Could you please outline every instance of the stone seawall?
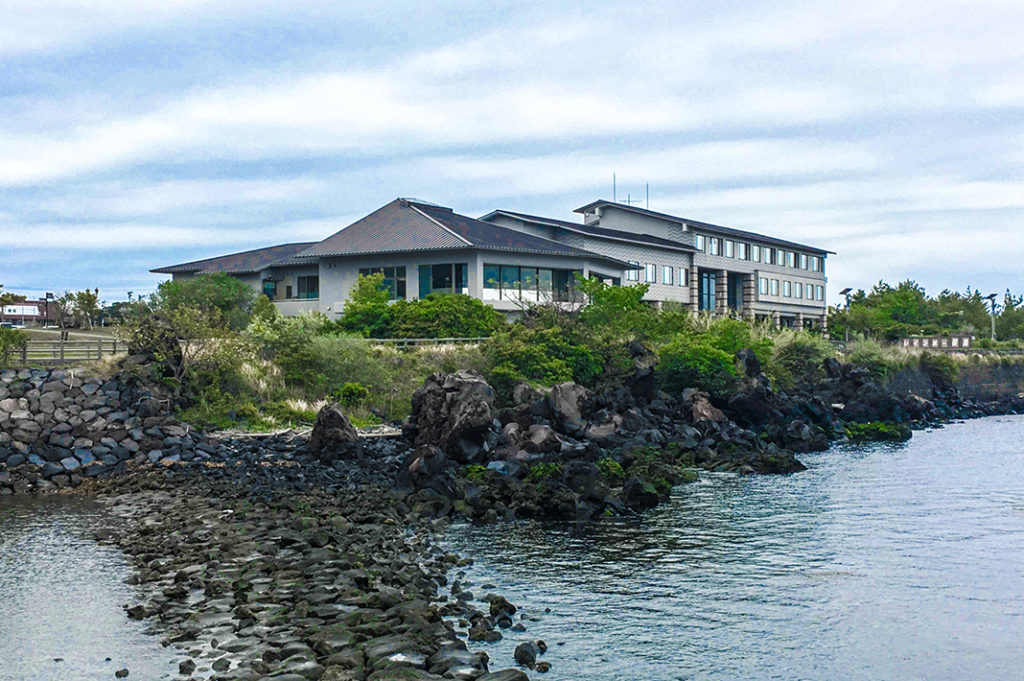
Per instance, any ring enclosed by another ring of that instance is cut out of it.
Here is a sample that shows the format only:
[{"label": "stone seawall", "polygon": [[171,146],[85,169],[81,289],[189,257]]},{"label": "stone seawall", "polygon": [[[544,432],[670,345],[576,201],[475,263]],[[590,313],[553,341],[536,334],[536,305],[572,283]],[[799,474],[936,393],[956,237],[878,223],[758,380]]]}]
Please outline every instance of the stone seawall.
[{"label": "stone seawall", "polygon": [[[955,386],[962,397],[984,401],[997,400],[1016,397],[1024,393],[1024,362],[1005,362],[988,361],[977,363],[964,363],[960,365],[960,379]],[[892,376],[886,385],[893,390],[902,393],[911,393],[924,397],[930,397],[936,389],[926,372],[916,368],[904,368]]]}]

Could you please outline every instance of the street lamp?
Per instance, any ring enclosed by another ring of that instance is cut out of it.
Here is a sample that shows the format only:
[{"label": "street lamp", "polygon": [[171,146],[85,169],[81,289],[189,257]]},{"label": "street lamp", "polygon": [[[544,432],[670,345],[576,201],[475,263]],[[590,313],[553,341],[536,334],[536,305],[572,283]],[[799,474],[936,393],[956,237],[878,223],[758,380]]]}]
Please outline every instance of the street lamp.
[{"label": "street lamp", "polygon": [[991,340],[996,341],[995,321],[996,309],[996,304],[995,300],[997,294],[993,293],[983,298],[989,301],[991,308],[990,314],[991,330]]}]

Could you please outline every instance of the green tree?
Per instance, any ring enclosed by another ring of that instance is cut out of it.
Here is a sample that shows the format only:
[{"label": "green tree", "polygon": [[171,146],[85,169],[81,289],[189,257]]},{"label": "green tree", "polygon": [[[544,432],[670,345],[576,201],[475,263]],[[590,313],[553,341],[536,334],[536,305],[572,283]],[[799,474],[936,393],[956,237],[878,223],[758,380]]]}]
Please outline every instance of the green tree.
[{"label": "green tree", "polygon": [[85,290],[74,293],[73,310],[73,315],[79,327],[84,327],[91,330],[93,327],[93,320],[100,309],[98,294],[98,288],[94,291],[85,288]]},{"label": "green tree", "polygon": [[390,295],[384,284],[384,277],[382,272],[359,277],[344,305],[343,313],[338,323],[343,330],[372,338],[382,338],[388,336],[392,319],[389,301]]},{"label": "green tree", "polygon": [[257,295],[255,290],[244,282],[223,272],[209,274],[201,274],[189,279],[167,281],[161,284],[153,297],[152,306],[170,311],[183,307],[189,307],[209,312],[218,311],[221,319],[233,330],[243,329],[248,324]]},{"label": "green tree", "polygon": [[25,301],[25,296],[3,291],[4,286],[0,283],[0,312],[7,306],[19,303]]}]

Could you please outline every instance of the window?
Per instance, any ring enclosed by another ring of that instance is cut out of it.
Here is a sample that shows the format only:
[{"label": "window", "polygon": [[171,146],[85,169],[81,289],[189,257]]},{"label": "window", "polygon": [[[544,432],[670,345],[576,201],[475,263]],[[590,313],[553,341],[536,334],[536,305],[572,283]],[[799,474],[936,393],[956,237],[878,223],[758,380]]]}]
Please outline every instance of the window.
[{"label": "window", "polygon": [[729,240],[724,240],[724,256],[730,258],[734,257],[735,245],[733,241]]},{"label": "window", "polygon": [[419,265],[418,269],[419,283],[419,298],[422,299],[433,293],[468,293],[468,265],[464,263],[448,263],[444,264]]},{"label": "window", "polygon": [[819,285],[820,286],[816,286],[817,300],[821,301],[825,301],[824,287]]},{"label": "window", "polygon": [[389,298],[392,300],[406,298],[407,287],[406,266],[398,267],[360,268],[359,272],[360,276],[366,276],[377,273],[383,274],[384,278],[381,288],[389,291]]},{"label": "window", "polygon": [[576,271],[547,269],[541,268],[484,264],[484,300],[521,300],[531,302],[545,302],[549,300],[563,301],[568,299],[569,292],[574,287]]},{"label": "window", "polygon": [[810,269],[815,272],[819,271],[819,265],[820,259],[813,256],[809,258],[810,264]]},{"label": "window", "polygon": [[775,264],[775,248],[764,248],[764,264]]},{"label": "window", "polygon": [[757,245],[750,245],[750,258],[752,261],[759,262],[761,261],[761,247]]},{"label": "window", "polygon": [[680,267],[678,274],[678,286],[689,286],[689,270],[684,267]]},{"label": "window", "polygon": [[277,282],[270,280],[263,280],[263,293],[269,300],[273,301],[277,294]]},{"label": "window", "polygon": [[808,269],[809,265],[808,264],[808,257],[804,254],[799,254],[800,269]]},{"label": "window", "polygon": [[695,247],[698,251],[702,251],[702,252],[706,250],[706,240],[705,236],[700,234],[695,234]]},{"label": "window", "polygon": [[759,293],[763,295],[767,295],[769,291],[769,282],[767,278],[759,278]]},{"label": "window", "polygon": [[779,296],[779,279],[770,279],[770,295],[775,296]]},{"label": "window", "polygon": [[636,267],[627,270],[627,280],[632,281],[639,281],[639,273],[638,269],[634,269],[639,267],[639,262],[633,261],[629,261],[629,264]]},{"label": "window", "polygon": [[698,297],[698,306],[700,310],[714,310],[716,305],[715,289],[716,285],[716,275],[712,272],[703,271],[699,274]]},{"label": "window", "polygon": [[800,282],[795,283],[795,298],[799,299],[803,299],[803,293],[804,285]]},{"label": "window", "polygon": [[786,251],[786,264],[791,268],[796,268],[796,256],[795,252],[791,251]]},{"label": "window", "polygon": [[709,254],[716,256],[720,254],[720,239],[713,237],[709,239]]},{"label": "window", "polygon": [[662,284],[671,285],[674,283],[674,268],[671,266],[663,266]]},{"label": "window", "polygon": [[748,260],[748,248],[747,244],[743,243],[736,243],[736,258],[743,260]]},{"label": "window", "polygon": [[317,299],[319,296],[319,276],[301,276],[297,278],[297,299]]},{"label": "window", "polygon": [[792,297],[792,282],[787,280],[783,282],[783,297]]},{"label": "window", "polygon": [[648,262],[645,266],[645,282],[650,283],[656,283],[656,265]]}]

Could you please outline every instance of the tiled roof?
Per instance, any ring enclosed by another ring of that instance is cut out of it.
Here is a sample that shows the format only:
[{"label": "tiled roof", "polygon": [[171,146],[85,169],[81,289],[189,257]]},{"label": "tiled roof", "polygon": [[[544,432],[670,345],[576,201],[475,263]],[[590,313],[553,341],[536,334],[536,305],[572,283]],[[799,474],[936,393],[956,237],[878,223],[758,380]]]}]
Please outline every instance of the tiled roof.
[{"label": "tiled roof", "polygon": [[413,199],[397,199],[301,253],[299,258],[395,252],[475,248],[480,249],[593,258],[625,264],[602,255],[455,213],[449,208]]},{"label": "tiled roof", "polygon": [[605,228],[498,209],[480,218],[485,221],[492,216],[501,214],[539,225],[551,226],[585,235],[594,237],[640,244],[679,251],[694,252],[695,248],[687,244],[652,235]]},{"label": "tiled roof", "polygon": [[195,261],[153,269],[153,273],[175,274],[180,273],[212,273],[216,272],[241,273],[257,272],[273,265],[294,264],[302,264],[302,261],[295,262],[292,257],[313,245],[316,242],[304,242],[278,245]]},{"label": "tiled roof", "polygon": [[576,213],[585,213],[594,207],[603,206],[611,206],[615,208],[668,221],[679,224],[683,224],[706,231],[737,238],[754,240],[779,246],[794,248],[821,255],[834,254],[834,252],[807,245],[757,233],[684,218],[633,206],[605,200],[597,200],[575,209]]}]

